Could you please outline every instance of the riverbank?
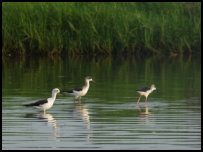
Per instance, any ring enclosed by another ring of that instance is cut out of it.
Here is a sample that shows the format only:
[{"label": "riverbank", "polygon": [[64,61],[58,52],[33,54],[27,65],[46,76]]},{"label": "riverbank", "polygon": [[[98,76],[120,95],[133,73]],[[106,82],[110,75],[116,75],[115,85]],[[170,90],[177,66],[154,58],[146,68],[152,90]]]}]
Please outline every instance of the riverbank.
[{"label": "riverbank", "polygon": [[154,54],[167,55],[192,54],[201,54],[201,3],[189,3],[185,2],[179,3],[116,3],[100,3],[96,2],[92,3],[83,3],[75,2],[67,3],[57,2],[48,3],[44,2],[36,3],[29,2],[25,3],[2,2],[2,56],[31,55],[52,55],[56,54],[61,55],[110,55],[114,54],[121,55],[125,54],[132,55],[150,55]]}]

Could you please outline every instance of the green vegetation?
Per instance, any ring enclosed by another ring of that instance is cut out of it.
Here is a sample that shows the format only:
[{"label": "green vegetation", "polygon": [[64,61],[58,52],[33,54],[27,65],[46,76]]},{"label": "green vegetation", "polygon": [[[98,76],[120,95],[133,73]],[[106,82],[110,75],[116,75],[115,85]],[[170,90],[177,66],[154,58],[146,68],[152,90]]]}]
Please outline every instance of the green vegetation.
[{"label": "green vegetation", "polygon": [[[94,103],[97,102],[107,104],[118,104],[119,101],[125,103],[128,101],[136,102],[139,96],[135,91],[137,89],[143,86],[148,86],[154,83],[158,89],[153,92],[150,98],[154,98],[158,97],[164,100],[160,102],[174,102],[187,99],[189,104],[193,105],[196,103],[190,102],[193,97],[197,97],[199,102],[201,102],[201,58],[190,56],[164,57],[156,56],[139,58],[135,57],[123,57],[123,56],[115,58],[102,56],[98,58],[96,57],[83,56],[71,57],[62,57],[58,56],[52,58],[43,56],[43,57],[25,57],[18,58],[20,57],[9,58],[5,57],[2,60],[2,96],[5,97],[12,96],[16,97],[21,96],[33,97],[34,96],[38,97],[46,93],[43,97],[50,96],[50,92],[52,89],[57,87],[62,90],[78,87],[84,84],[84,77],[88,75],[92,76],[95,82],[90,84],[90,89],[87,95],[95,99]],[[135,99],[130,98],[128,99],[122,97],[135,97]],[[96,99],[104,99],[104,101],[98,100]],[[142,102],[145,100],[142,97]]]},{"label": "green vegetation", "polygon": [[46,2],[3,2],[2,7],[2,55],[24,55],[43,54],[47,55],[58,54],[66,54],[70,55],[85,54],[91,55],[100,54],[110,55],[113,54],[163,54],[167,55],[174,54],[190,54],[194,53],[199,54],[201,51],[201,3],[191,3],[186,2],[176,3],[168,2],[150,3],[129,3],[125,2],[121,3],[115,2],[108,3],[88,2],[63,2],[54,2],[50,3]]}]

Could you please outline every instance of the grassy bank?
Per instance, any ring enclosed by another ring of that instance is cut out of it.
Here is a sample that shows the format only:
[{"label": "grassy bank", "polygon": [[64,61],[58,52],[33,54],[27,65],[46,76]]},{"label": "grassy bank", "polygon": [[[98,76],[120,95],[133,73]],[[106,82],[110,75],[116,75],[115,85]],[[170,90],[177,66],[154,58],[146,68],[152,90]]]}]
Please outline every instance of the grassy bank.
[{"label": "grassy bank", "polygon": [[201,3],[126,3],[95,3],[97,2],[91,3],[77,3],[73,2],[65,3],[58,3],[54,2],[50,3],[43,2],[37,3],[38,2],[33,3],[29,2],[25,3],[19,2],[3,2],[2,7],[2,55],[18,55],[49,54],[90,54],[131,54],[165,54],[167,55],[175,53],[182,54],[200,53],[201,49]]}]

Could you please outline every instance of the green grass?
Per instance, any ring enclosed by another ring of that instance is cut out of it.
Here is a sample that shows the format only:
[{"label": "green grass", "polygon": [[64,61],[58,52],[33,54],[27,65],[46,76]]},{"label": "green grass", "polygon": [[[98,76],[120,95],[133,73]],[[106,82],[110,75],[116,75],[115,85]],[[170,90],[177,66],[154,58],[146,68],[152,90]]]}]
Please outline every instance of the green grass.
[{"label": "green grass", "polygon": [[115,2],[106,3],[90,2],[50,2],[52,3],[44,2],[3,2],[2,7],[2,55],[42,55],[63,54],[74,55],[81,54],[96,55],[103,54],[108,55],[117,54],[121,55],[126,54],[162,54],[167,55],[174,54],[184,54],[201,53],[201,3],[190,3],[186,2],[176,3],[169,2],[145,3],[139,2],[129,3],[125,2],[121,3]]}]

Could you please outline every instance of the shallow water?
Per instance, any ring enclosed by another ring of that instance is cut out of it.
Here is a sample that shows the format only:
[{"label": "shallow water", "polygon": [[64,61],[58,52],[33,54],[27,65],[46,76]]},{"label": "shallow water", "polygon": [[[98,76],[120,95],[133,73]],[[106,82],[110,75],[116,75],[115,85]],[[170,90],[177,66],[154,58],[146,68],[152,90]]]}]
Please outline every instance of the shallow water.
[{"label": "shallow water", "polygon": [[[3,58],[2,74],[2,149],[136,149],[201,149],[201,64],[198,58],[146,58],[148,59],[124,58],[115,59],[107,58],[93,58],[93,59],[81,57],[82,58],[59,58],[49,59],[45,58],[17,59],[11,60]],[[57,87],[61,90],[78,87],[84,84],[84,76],[91,75],[96,82],[90,84],[90,88],[86,96],[82,97],[82,103],[73,104],[73,97],[66,95],[58,94],[53,107],[44,113],[39,112],[35,109],[24,107],[23,104],[31,103],[51,96],[51,90]],[[135,104],[140,96],[134,91],[143,86],[150,86],[153,82],[158,89],[149,95],[147,106],[144,102],[144,97],[142,97],[139,105]]]}]

